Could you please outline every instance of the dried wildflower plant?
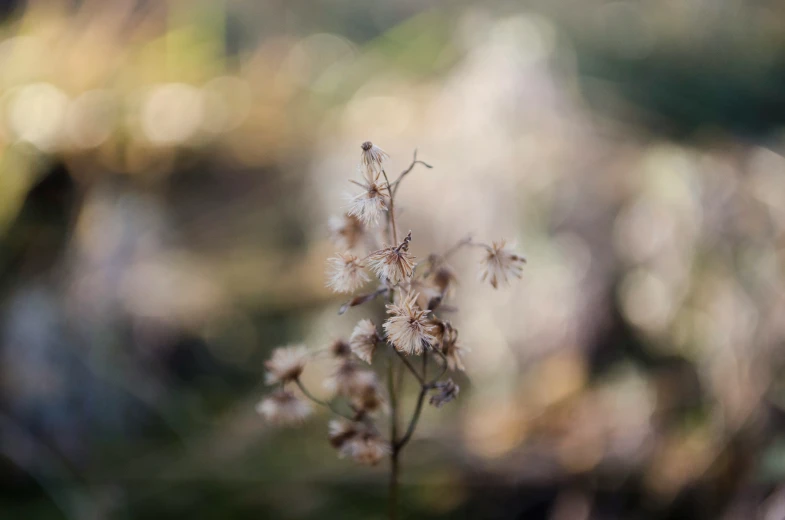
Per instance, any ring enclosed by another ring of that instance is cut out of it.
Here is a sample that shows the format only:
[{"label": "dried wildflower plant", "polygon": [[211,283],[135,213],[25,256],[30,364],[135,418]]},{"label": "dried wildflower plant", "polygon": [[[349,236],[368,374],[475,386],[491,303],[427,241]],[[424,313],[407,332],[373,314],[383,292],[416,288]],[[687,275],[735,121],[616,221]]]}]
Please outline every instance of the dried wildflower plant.
[{"label": "dried wildflower plant", "polygon": [[[413,232],[399,239],[395,211],[395,197],[402,180],[418,165],[431,166],[417,159],[416,151],[410,165],[391,183],[385,170],[388,154],[371,142],[364,142],[358,168],[361,178],[349,180],[362,189],[350,199],[347,213],[329,221],[331,237],[339,251],[327,261],[327,287],[338,293],[351,293],[367,285],[375,274],[379,285],[373,291],[355,295],[339,309],[339,313],[385,296],[387,317],[380,327],[370,319],[359,320],[348,339],[337,339],[326,349],[336,366],[323,385],[333,396],[328,400],[317,399],[303,384],[301,376],[309,356],[305,346],[292,346],[276,349],[267,364],[266,383],[278,387],[257,405],[257,411],[271,423],[281,425],[301,424],[312,410],[306,399],[330,410],[337,418],[330,420],[327,437],[340,458],[350,458],[361,464],[375,465],[387,457],[390,461],[390,518],[396,517],[400,454],[415,432],[426,396],[432,406],[439,408],[458,397],[460,388],[451,378],[443,379],[447,372],[464,371],[464,355],[469,350],[460,343],[457,330],[439,314],[453,309],[444,304],[454,293],[458,276],[447,261],[458,251],[474,247],[484,252],[480,262],[480,278],[495,288],[521,277],[526,259],[509,249],[503,240],[489,245],[465,237],[444,253],[429,255],[420,262],[409,252]],[[407,372],[419,384],[419,393],[404,430],[400,428],[402,380]],[[380,357],[387,367],[383,378],[373,370],[373,362]],[[434,376],[428,374],[431,361],[440,367]],[[421,358],[419,370],[411,360],[415,356]],[[299,394],[292,393],[292,385],[299,388]]]}]

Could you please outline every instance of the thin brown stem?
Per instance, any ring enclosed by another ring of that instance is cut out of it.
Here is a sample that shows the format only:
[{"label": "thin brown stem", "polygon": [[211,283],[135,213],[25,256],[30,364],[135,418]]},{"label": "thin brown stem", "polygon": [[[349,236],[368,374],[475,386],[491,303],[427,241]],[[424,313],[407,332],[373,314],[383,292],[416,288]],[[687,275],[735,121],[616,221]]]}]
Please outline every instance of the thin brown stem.
[{"label": "thin brown stem", "polygon": [[408,442],[412,436],[415,430],[420,417],[425,396],[429,388],[429,385],[423,385],[419,394],[414,412],[404,436],[397,442],[392,451],[395,452],[400,451]]},{"label": "thin brown stem", "polygon": [[338,312],[339,316],[343,314],[350,308],[359,305],[361,305],[376,298],[376,297],[389,291],[391,289],[387,286],[380,286],[377,290],[371,293],[358,295],[343,304],[340,308]]},{"label": "thin brown stem", "polygon": [[391,347],[409,370],[411,372],[421,385],[425,384],[425,381],[421,375],[417,371],[414,367],[408,360],[403,353],[399,352],[394,346],[390,345]]},{"label": "thin brown stem", "polygon": [[388,357],[388,389],[390,396],[390,446],[394,447],[391,451],[390,460],[389,501],[389,509],[390,519],[395,520],[397,516],[399,462],[398,451],[394,448],[397,444],[398,432],[398,394],[400,387],[396,388],[394,374],[395,374],[394,361],[395,357]]},{"label": "thin brown stem", "polygon": [[399,450],[393,447],[391,451],[390,461],[391,465],[390,471],[389,490],[389,520],[397,520],[399,477],[400,469]]},{"label": "thin brown stem", "polygon": [[467,245],[471,245],[473,240],[471,236],[467,236],[459,241],[445,252],[441,257],[443,261],[445,261],[462,247]]},{"label": "thin brown stem", "polygon": [[398,416],[398,409],[397,405],[398,399],[398,389],[396,388],[394,374],[394,358],[390,357],[388,359],[388,390],[390,402],[390,413],[391,417],[390,422],[390,440],[391,444],[395,443],[397,438]]},{"label": "thin brown stem", "polygon": [[396,375],[397,379],[396,384],[396,388],[399,394],[399,395],[403,395],[404,381],[405,381],[404,377],[403,377],[406,371],[404,366],[405,365],[401,364],[397,366],[397,373]]},{"label": "thin brown stem", "polygon": [[389,220],[392,232],[392,243],[398,245],[397,231],[394,210],[394,193],[392,190],[390,182],[386,173],[386,171],[382,170],[383,175],[386,182],[387,186],[388,193],[390,197],[389,212]]},{"label": "thin brown stem", "polygon": [[460,240],[452,246],[444,253],[440,255],[436,254],[432,254],[426,259],[415,264],[415,268],[419,267],[422,264],[427,264],[428,268],[419,275],[422,278],[426,278],[439,266],[445,262],[454,254],[463,247],[466,246],[477,245],[473,240],[471,236],[467,236]]},{"label": "thin brown stem", "polygon": [[431,350],[441,357],[443,365],[441,372],[426,385],[430,388],[437,382],[441,379],[447,371],[449,367],[447,360],[443,353],[436,349]]}]

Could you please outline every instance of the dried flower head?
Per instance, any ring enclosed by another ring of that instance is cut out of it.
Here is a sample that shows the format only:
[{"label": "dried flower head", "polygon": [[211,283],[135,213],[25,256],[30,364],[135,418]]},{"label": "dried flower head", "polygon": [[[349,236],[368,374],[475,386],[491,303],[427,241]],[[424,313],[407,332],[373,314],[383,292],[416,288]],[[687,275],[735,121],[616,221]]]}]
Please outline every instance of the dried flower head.
[{"label": "dried flower head", "polygon": [[311,407],[309,403],[298,398],[294,393],[282,389],[273,393],[265,398],[256,405],[256,411],[271,423],[279,425],[294,425],[302,423],[311,413]]},{"label": "dried flower head", "polygon": [[381,173],[384,161],[389,158],[389,155],[383,150],[369,141],[367,141],[361,144],[362,152],[360,165],[368,179],[373,179]]},{"label": "dried flower head", "polygon": [[452,379],[449,379],[445,381],[437,383],[434,387],[437,391],[434,395],[432,395],[429,401],[430,404],[438,408],[451,401],[457,397],[460,389],[459,386],[454,383]]},{"label": "dried flower head", "polygon": [[445,264],[435,268],[429,272],[422,278],[417,279],[413,278],[407,283],[401,284],[407,291],[414,291],[419,293],[419,297],[417,303],[421,308],[429,310],[434,310],[440,306],[443,302],[452,292],[452,288],[457,282],[457,278],[452,268]]},{"label": "dried flower head", "polygon": [[353,215],[346,214],[341,217],[331,217],[328,223],[330,234],[330,238],[338,249],[344,251],[348,251],[356,249],[362,243],[365,236],[365,229],[359,218]]},{"label": "dried flower head", "polygon": [[326,286],[330,288],[335,292],[351,293],[369,281],[371,279],[364,270],[364,266],[355,255],[338,253],[328,260],[328,270],[327,268],[328,279]]},{"label": "dried flower head", "polygon": [[441,263],[428,277],[429,282],[445,297],[450,293],[452,288],[457,282],[457,276],[453,268],[445,263]]},{"label": "dried flower head", "polygon": [[414,270],[414,257],[408,254],[409,243],[411,240],[411,232],[409,232],[406,238],[397,247],[389,247],[376,251],[370,255],[368,260],[369,266],[377,275],[383,281],[387,280],[392,284],[398,284],[411,278]]},{"label": "dried flower head", "polygon": [[329,345],[328,350],[331,356],[335,358],[342,359],[348,358],[351,353],[351,349],[349,343],[342,339],[336,339]]},{"label": "dried flower head", "polygon": [[382,215],[387,209],[389,194],[386,184],[377,176],[368,179],[363,183],[352,181],[364,190],[352,198],[349,205],[348,211],[348,215],[357,217],[362,223],[368,226],[373,226],[377,224]]},{"label": "dried flower head", "polygon": [[349,342],[352,352],[365,362],[370,364],[377,344],[380,339],[376,327],[372,321],[368,319],[364,319],[357,324],[352,333]]},{"label": "dried flower head", "polygon": [[398,351],[411,355],[418,355],[422,353],[425,344],[433,344],[435,340],[433,335],[434,327],[427,318],[429,311],[420,309],[416,303],[418,293],[410,293],[397,305],[387,305],[388,313],[392,316],[382,325],[388,338]]},{"label": "dried flower head", "polygon": [[358,426],[353,422],[341,419],[330,420],[328,424],[328,440],[333,447],[340,450],[346,443],[358,433]]},{"label": "dried flower head", "polygon": [[522,275],[523,266],[526,262],[525,258],[516,254],[505,247],[506,242],[503,240],[499,242],[493,242],[492,246],[485,246],[487,253],[486,257],[482,260],[481,269],[481,281],[488,279],[493,287],[497,288],[500,281],[508,285],[510,276],[520,278]]},{"label": "dried flower head", "polygon": [[298,378],[302,372],[307,360],[308,352],[305,346],[299,345],[294,346],[281,347],[274,350],[272,356],[265,364],[268,371],[266,375],[266,383],[270,385],[278,383],[284,383],[292,381]]},{"label": "dried flower head", "polygon": [[372,371],[368,370],[357,372],[350,390],[350,400],[352,404],[358,411],[367,412],[373,412],[379,410],[385,403],[376,374]]},{"label": "dried flower head", "polygon": [[351,456],[357,463],[373,466],[383,459],[391,451],[389,444],[382,439],[379,435],[370,432],[366,432],[361,434],[356,435],[346,442],[341,450],[341,456]]},{"label": "dried flower head", "polygon": [[458,336],[458,332],[448,321],[440,320],[432,320],[435,327],[434,335],[436,339],[435,346],[443,354],[449,369],[453,371],[458,370],[464,371],[463,357],[468,350],[460,342]]},{"label": "dried flower head", "polygon": [[338,367],[335,372],[324,381],[324,387],[330,392],[340,396],[347,397],[351,395],[352,391],[356,384],[356,379],[361,372],[358,366],[353,360],[346,358]]}]

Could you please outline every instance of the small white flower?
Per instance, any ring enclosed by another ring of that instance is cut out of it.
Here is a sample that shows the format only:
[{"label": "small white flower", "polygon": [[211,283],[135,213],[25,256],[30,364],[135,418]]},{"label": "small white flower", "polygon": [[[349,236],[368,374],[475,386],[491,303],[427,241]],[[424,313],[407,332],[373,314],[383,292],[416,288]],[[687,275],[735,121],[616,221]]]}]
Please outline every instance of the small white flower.
[{"label": "small white flower", "polygon": [[330,288],[335,292],[350,293],[367,283],[370,279],[363,266],[357,257],[350,254],[337,253],[336,255],[328,260],[328,279],[326,286]]},{"label": "small white flower", "polygon": [[350,338],[349,342],[352,352],[365,362],[370,364],[379,338],[376,327],[370,319],[364,319],[359,322],[354,329]]},{"label": "small white flower", "polygon": [[311,414],[311,408],[309,403],[300,399],[291,392],[284,390],[279,390],[260,401],[256,406],[256,411],[271,423],[279,425],[293,425],[301,423]]},{"label": "small white flower", "polygon": [[268,371],[266,375],[266,383],[270,385],[292,381],[298,378],[303,370],[307,360],[308,352],[305,346],[299,345],[294,346],[281,347],[274,350],[271,359],[264,363]]},{"label": "small white flower", "polygon": [[390,247],[376,251],[369,256],[368,263],[369,267],[373,270],[382,281],[386,280],[393,284],[397,284],[409,280],[413,274],[415,257],[411,256],[408,252],[408,245],[411,240],[411,231],[402,243],[396,247]]},{"label": "small white flower", "polygon": [[389,155],[383,150],[368,140],[361,145],[362,150],[360,166],[362,169],[367,179],[372,179],[377,177],[382,171],[384,161],[389,158]]},{"label": "small white flower", "polygon": [[497,288],[500,281],[509,284],[509,278],[513,276],[519,278],[522,276],[523,265],[526,263],[526,259],[505,248],[506,242],[503,240],[499,242],[493,242],[492,246],[485,246],[487,253],[481,264],[481,274],[480,279],[484,282],[487,278],[493,287]]},{"label": "small white flower", "polygon": [[425,344],[434,344],[435,340],[433,333],[435,328],[427,318],[428,311],[421,310],[416,304],[418,293],[410,293],[397,305],[387,305],[388,313],[392,315],[383,325],[388,339],[398,351],[411,355],[418,355],[422,353]]}]

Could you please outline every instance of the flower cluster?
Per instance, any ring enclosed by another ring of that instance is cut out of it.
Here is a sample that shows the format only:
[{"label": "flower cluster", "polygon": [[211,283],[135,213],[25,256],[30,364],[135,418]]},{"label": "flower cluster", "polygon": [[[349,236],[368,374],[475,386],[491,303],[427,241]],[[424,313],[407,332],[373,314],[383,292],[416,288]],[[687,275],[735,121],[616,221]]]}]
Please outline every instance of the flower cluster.
[{"label": "flower cluster", "polygon": [[[340,457],[348,457],[360,463],[374,465],[389,454],[395,461],[415,430],[425,398],[430,395],[428,402],[438,409],[458,397],[460,387],[451,379],[442,379],[447,373],[464,371],[467,348],[462,345],[456,328],[440,315],[445,309],[457,310],[445,304],[453,297],[458,276],[447,260],[461,249],[475,248],[485,253],[480,262],[480,278],[496,288],[522,276],[525,258],[507,248],[504,240],[488,245],[466,237],[442,254],[430,254],[420,261],[409,252],[413,241],[411,230],[399,240],[395,212],[397,187],[416,165],[431,166],[414,158],[410,166],[391,183],[385,168],[389,156],[377,146],[365,141],[358,167],[360,179],[351,180],[361,191],[352,195],[346,213],[329,221],[330,235],[339,252],[327,261],[327,287],[338,293],[354,293],[376,279],[375,290],[355,295],[341,307],[341,311],[382,298],[387,299],[385,320],[360,319],[347,339],[336,339],[326,349],[335,366],[323,385],[332,396],[326,402],[312,396],[300,379],[309,355],[304,346],[293,346],[276,349],[268,362],[266,383],[280,386],[257,405],[258,412],[274,424],[301,423],[311,413],[310,405],[286,386],[294,383],[305,397],[331,410],[338,418],[329,422],[328,439]],[[405,429],[398,429],[400,380],[407,370],[417,381],[420,389],[416,407]],[[385,386],[373,368],[379,357],[386,361],[387,380]],[[387,414],[390,436],[380,434],[379,422]],[[409,360],[414,356],[422,357],[420,370]],[[440,367],[428,377],[429,361]]]}]

